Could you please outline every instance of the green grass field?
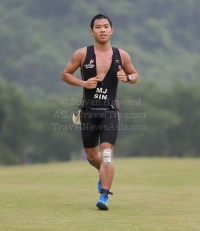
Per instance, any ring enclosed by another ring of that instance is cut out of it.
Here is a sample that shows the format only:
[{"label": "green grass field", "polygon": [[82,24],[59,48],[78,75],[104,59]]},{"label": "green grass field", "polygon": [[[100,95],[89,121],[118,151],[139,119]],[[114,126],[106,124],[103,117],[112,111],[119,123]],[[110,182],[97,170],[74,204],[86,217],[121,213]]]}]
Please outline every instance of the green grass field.
[{"label": "green grass field", "polygon": [[100,198],[97,190],[98,172],[86,162],[80,161],[22,166],[8,167],[0,167],[0,231],[62,231],[66,230],[73,231],[99,231],[106,230],[110,231],[123,230],[152,230],[200,230],[200,159],[157,158],[130,158],[126,159],[115,159],[115,176],[112,188],[113,196],[109,196],[109,211],[101,211],[96,208],[96,201]]}]

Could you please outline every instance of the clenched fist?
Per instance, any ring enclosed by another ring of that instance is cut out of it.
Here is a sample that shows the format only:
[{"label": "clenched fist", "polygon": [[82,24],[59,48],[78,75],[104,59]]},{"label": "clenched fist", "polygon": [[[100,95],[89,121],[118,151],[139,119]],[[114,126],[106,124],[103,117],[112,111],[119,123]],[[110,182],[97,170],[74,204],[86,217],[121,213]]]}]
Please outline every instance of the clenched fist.
[{"label": "clenched fist", "polygon": [[117,78],[121,81],[125,83],[126,81],[127,83],[127,77],[125,73],[122,69],[120,65],[118,67]]},{"label": "clenched fist", "polygon": [[96,77],[90,78],[86,81],[85,82],[85,86],[84,87],[88,89],[92,89],[96,88],[98,82],[100,81],[101,82],[100,78],[99,80],[97,75]]}]

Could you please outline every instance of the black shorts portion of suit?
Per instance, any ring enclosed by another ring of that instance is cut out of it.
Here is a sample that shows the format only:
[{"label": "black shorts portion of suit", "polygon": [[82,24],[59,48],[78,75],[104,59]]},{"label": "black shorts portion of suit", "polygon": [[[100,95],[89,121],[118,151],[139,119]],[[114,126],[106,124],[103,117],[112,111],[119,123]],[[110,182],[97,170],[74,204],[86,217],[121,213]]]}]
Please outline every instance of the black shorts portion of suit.
[{"label": "black shorts portion of suit", "polygon": [[114,146],[116,141],[118,132],[119,124],[119,115],[118,111],[106,110],[91,110],[87,110],[81,111],[81,132],[83,144],[85,148],[92,148],[98,146],[100,140],[100,144],[103,143],[109,143],[113,145]]}]

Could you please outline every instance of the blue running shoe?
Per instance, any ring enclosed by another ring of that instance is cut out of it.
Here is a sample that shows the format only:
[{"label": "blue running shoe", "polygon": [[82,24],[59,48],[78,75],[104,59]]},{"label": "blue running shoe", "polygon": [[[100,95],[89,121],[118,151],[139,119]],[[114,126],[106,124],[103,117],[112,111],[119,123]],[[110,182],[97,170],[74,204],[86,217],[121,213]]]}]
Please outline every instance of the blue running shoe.
[{"label": "blue running shoe", "polygon": [[98,184],[98,189],[99,193],[101,193],[102,187],[101,181],[99,179]]},{"label": "blue running shoe", "polygon": [[97,207],[102,210],[108,210],[108,194],[112,194],[110,195],[114,194],[108,191],[110,190],[104,189],[101,190],[101,194],[100,198],[96,204]]}]

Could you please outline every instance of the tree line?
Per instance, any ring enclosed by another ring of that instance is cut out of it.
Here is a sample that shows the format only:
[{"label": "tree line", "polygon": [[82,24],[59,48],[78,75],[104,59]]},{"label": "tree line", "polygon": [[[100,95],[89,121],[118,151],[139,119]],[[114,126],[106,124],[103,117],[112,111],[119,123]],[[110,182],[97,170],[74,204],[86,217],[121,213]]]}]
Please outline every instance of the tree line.
[{"label": "tree line", "polygon": [[[125,85],[120,85],[119,90],[120,114],[120,124],[118,137],[115,148],[115,156],[176,156],[181,157],[189,156],[196,157],[200,156],[200,93],[200,86],[193,84],[187,84],[179,82],[171,89],[166,91],[162,90],[153,82],[146,83],[142,81],[133,86],[126,86],[126,96],[123,95]],[[64,161],[81,158],[83,151],[81,136],[80,125],[75,126],[72,122],[72,115],[78,113],[78,107],[81,96],[75,93],[66,97],[55,95],[50,95],[40,101],[27,96],[25,90],[19,85],[15,83],[7,83],[1,79],[0,84],[0,165],[23,164],[54,161]]]},{"label": "tree line", "polygon": [[[113,23],[114,31],[111,41],[112,46],[125,50],[130,54],[133,63],[139,74],[139,82],[132,86],[119,84],[120,120],[119,133],[115,150],[115,156],[200,156],[199,142],[200,134],[199,120],[200,116],[199,105],[200,97],[199,93],[200,33],[200,16],[199,12],[200,2],[195,0],[182,0],[181,4],[172,0],[153,0],[149,2],[142,0],[109,1],[105,0],[95,2],[91,0],[76,0],[72,1],[60,0],[41,0],[37,2],[30,0],[0,1],[0,106],[0,165],[35,163],[42,162],[70,160],[78,158],[83,154],[83,150],[79,126],[72,125],[72,113],[77,111],[81,96],[80,88],[67,85],[61,81],[61,74],[72,55],[78,48],[93,44],[93,39],[89,32],[91,19],[95,14],[104,13],[110,16]],[[79,70],[74,74],[80,78]]]}]

